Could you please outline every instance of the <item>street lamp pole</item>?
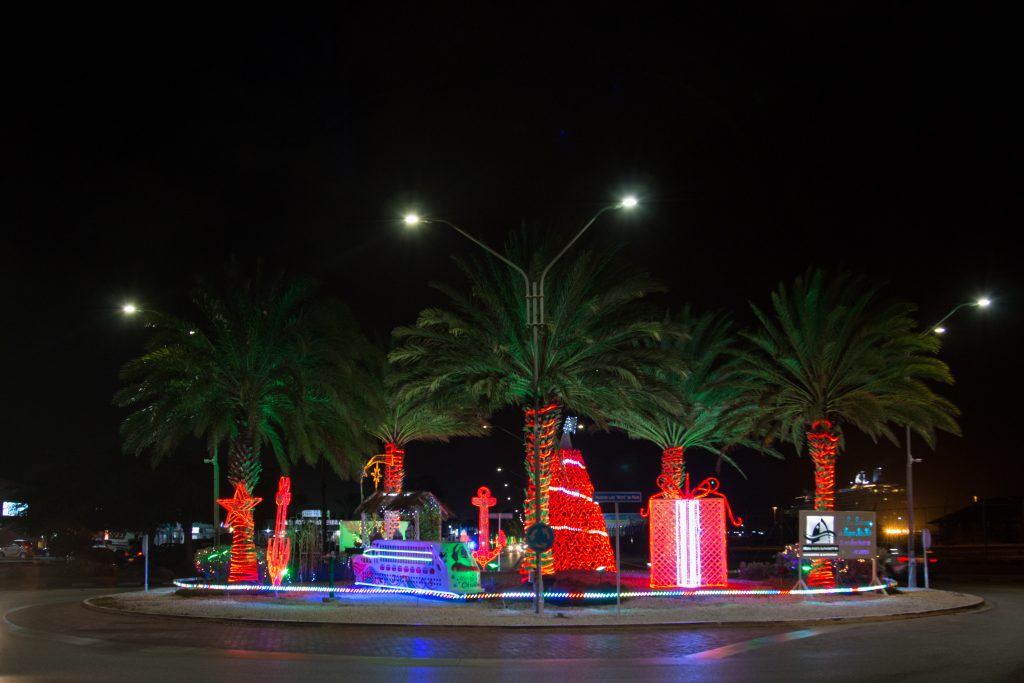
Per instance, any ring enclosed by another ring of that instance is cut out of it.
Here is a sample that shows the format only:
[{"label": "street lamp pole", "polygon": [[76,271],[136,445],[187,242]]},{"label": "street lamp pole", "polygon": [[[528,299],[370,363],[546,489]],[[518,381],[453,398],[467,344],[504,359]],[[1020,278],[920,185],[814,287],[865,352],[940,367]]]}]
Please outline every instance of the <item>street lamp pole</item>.
[{"label": "street lamp pole", "polygon": [[212,457],[208,459],[204,459],[204,463],[213,465],[213,519],[215,547],[220,546],[220,534],[219,511],[220,507],[217,501],[220,497],[219,488],[220,476],[218,456],[218,446],[215,445]]},{"label": "street lamp pole", "polygon": [[[906,424],[906,480],[908,535],[908,588],[917,588],[916,571],[916,547],[914,517],[913,488],[913,464],[921,462],[921,459],[915,459],[912,454],[910,425]],[[975,301],[961,303],[953,308],[937,322],[922,332],[921,337],[933,333],[941,334],[945,332],[942,324],[960,310],[966,307],[975,307],[986,308],[992,303],[988,298],[981,298]]]},{"label": "street lamp pole", "polygon": [[[533,355],[532,382],[534,406],[533,434],[534,454],[533,478],[535,501],[535,524],[541,523],[540,468],[540,353],[539,338],[544,319],[544,285],[547,273],[555,264],[594,223],[605,212],[615,209],[632,209],[639,203],[634,197],[627,197],[619,203],[603,207],[591,217],[544,269],[539,282],[531,279],[521,267],[450,221],[436,218],[425,220],[414,214],[405,215],[404,222],[407,226],[414,226],[420,223],[443,223],[510,267],[524,278],[527,327],[532,331]],[[535,613],[542,614],[544,609],[542,561],[542,552],[537,552],[535,563]]]}]

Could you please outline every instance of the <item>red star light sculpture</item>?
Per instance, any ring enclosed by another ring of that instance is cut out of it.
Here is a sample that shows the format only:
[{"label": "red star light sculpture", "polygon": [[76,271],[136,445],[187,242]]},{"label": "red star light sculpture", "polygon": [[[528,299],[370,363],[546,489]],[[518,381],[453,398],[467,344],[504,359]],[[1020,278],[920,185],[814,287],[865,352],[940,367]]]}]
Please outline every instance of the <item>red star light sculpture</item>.
[{"label": "red star light sculpture", "polygon": [[218,499],[218,503],[228,511],[226,522],[233,531],[229,583],[258,582],[258,573],[255,547],[253,539],[254,526],[253,519],[253,508],[263,500],[252,496],[244,483],[238,483],[235,488],[234,497],[227,499]]}]

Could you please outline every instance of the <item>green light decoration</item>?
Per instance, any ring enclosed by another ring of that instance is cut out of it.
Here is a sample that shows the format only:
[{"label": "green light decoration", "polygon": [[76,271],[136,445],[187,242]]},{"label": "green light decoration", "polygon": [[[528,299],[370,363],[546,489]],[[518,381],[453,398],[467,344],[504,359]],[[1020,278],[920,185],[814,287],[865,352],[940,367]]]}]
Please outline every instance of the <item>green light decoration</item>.
[{"label": "green light decoration", "polygon": [[[195,553],[194,563],[197,574],[205,580],[214,583],[224,583],[228,581],[230,571],[231,545],[220,546],[201,549]],[[257,570],[260,582],[270,582],[270,577],[266,562],[266,551],[262,548],[256,548],[256,554]],[[289,576],[286,571],[285,577]]]}]

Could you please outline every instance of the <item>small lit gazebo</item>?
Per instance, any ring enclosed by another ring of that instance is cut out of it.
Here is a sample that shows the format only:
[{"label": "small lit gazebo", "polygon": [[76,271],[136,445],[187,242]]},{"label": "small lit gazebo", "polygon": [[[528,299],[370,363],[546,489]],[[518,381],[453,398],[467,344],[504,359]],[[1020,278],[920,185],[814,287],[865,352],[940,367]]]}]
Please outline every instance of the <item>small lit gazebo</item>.
[{"label": "small lit gazebo", "polygon": [[382,527],[376,531],[382,531],[384,517],[387,512],[397,513],[400,518],[411,522],[412,533],[407,540],[442,540],[442,521],[455,517],[453,512],[429,491],[404,491],[397,493],[389,493],[382,491],[376,491],[364,500],[353,512],[361,519],[361,532],[365,545],[369,544],[368,528],[372,525]]}]

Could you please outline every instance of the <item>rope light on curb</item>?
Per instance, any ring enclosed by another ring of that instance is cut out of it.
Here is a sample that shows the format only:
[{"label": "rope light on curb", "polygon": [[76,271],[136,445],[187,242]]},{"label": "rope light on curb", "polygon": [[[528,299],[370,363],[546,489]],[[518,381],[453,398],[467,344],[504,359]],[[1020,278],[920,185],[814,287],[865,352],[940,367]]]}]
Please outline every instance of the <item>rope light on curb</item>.
[{"label": "rope light on curb", "polygon": [[[360,595],[414,595],[448,601],[469,603],[490,600],[533,600],[534,594],[530,591],[511,591],[469,594],[424,589],[359,585],[351,587],[332,587],[295,584],[276,587],[271,584],[215,584],[196,579],[175,579],[173,583],[178,588],[205,591],[222,591],[242,593],[325,593],[331,591],[339,594]],[[811,589],[673,589],[638,591],[623,591],[620,595],[624,598],[656,597],[661,598],[696,597],[751,597],[796,595],[801,596],[855,594],[881,591],[895,586],[896,582],[887,578],[884,584],[863,586]],[[564,600],[613,600],[616,593],[609,591],[545,591],[545,599]]]}]

